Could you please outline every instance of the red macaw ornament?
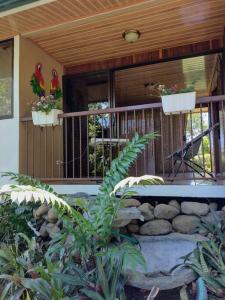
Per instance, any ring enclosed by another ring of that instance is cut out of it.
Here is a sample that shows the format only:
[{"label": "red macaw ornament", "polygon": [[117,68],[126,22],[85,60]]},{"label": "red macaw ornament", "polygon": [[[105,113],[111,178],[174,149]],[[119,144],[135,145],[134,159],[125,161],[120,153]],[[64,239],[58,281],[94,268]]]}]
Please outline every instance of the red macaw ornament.
[{"label": "red macaw ornament", "polygon": [[57,69],[52,69],[52,74],[51,87],[50,91],[51,95],[53,95],[55,99],[59,99],[62,95],[62,94],[59,81],[58,74],[56,70]]},{"label": "red macaw ornament", "polygon": [[45,96],[45,90],[44,81],[42,73],[42,65],[41,63],[37,63],[35,66],[35,71],[32,76],[31,80],[31,84],[33,88],[33,92],[40,97],[43,96]]}]

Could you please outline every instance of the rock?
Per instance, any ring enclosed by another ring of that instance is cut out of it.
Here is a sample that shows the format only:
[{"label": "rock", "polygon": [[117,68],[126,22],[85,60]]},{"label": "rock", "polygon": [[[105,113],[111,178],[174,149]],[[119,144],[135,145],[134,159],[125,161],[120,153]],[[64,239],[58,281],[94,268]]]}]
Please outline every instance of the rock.
[{"label": "rock", "polygon": [[172,231],[172,227],[170,222],[166,220],[154,220],[146,223],[140,227],[140,233],[143,235],[157,235],[166,234]]},{"label": "rock", "polygon": [[128,224],[128,226],[127,227],[129,232],[134,233],[138,233],[139,231],[139,226],[135,224]]},{"label": "rock", "polygon": [[50,223],[54,223],[57,222],[58,218],[58,216],[57,211],[53,208],[52,208],[48,211],[47,219]]},{"label": "rock", "polygon": [[39,231],[39,232],[42,237],[47,237],[49,235],[46,227],[48,225],[45,223],[43,224],[42,225]]},{"label": "rock", "polygon": [[177,200],[171,200],[171,202],[170,200],[168,204],[177,208],[179,211],[179,213],[181,209],[180,204]]},{"label": "rock", "polygon": [[122,201],[122,203],[125,208],[130,207],[137,207],[141,205],[141,202],[135,199],[126,199]]},{"label": "rock", "polygon": [[224,212],[225,212],[225,206],[223,206],[221,210]]},{"label": "rock", "polygon": [[218,208],[218,204],[215,202],[213,202],[209,204],[209,207],[211,211],[217,211]]},{"label": "rock", "polygon": [[46,204],[43,204],[38,208],[37,209],[35,212],[35,217],[39,218],[44,215],[48,212],[49,208]]},{"label": "rock", "polygon": [[178,215],[180,216],[177,216],[173,219],[172,224],[173,228],[178,232],[182,233],[186,233],[191,234],[197,227],[199,223],[200,219],[196,216]]},{"label": "rock", "polygon": [[181,205],[181,211],[183,214],[192,215],[202,216],[207,215],[207,214],[209,211],[209,205],[204,203],[194,202],[182,202]]},{"label": "rock", "polygon": [[132,219],[138,219],[143,221],[144,219],[141,213],[138,209],[134,207],[129,207],[131,208],[121,208],[118,212],[116,217],[113,222],[113,226],[114,228],[118,228],[123,227],[130,223]]},{"label": "rock", "polygon": [[156,206],[154,210],[154,214],[155,218],[160,219],[168,219],[166,220],[172,219],[179,214],[179,210],[175,207],[170,205],[162,204],[160,204]]},{"label": "rock", "polygon": [[46,225],[46,229],[48,233],[51,238],[54,238],[56,234],[60,231],[60,228],[54,224],[50,223]]},{"label": "rock", "polygon": [[142,214],[143,216],[145,221],[153,220],[154,219],[154,215],[153,212],[154,208],[151,204],[147,203],[146,203],[142,204],[142,205],[138,207],[138,209]]}]

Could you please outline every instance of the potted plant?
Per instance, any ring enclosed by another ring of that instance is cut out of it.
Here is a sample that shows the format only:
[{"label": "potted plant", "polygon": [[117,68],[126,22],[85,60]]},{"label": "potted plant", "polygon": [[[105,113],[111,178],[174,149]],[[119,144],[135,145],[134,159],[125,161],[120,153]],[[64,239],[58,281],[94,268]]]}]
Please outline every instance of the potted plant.
[{"label": "potted plant", "polygon": [[194,90],[194,82],[190,87],[182,89],[178,89],[177,85],[175,85],[168,89],[164,87],[166,86],[160,85],[159,84],[159,89],[161,94],[162,104],[163,110],[166,115],[171,114],[175,114],[186,113],[195,108],[196,102],[196,93]]},{"label": "potted plant", "polygon": [[56,70],[52,68],[52,74],[50,94],[49,96],[45,96],[45,92],[44,81],[42,73],[42,63],[37,63],[35,67],[35,71],[32,76],[30,83],[32,87],[34,94],[39,98],[32,103],[32,114],[33,124],[44,127],[45,126],[52,126],[61,125],[62,123],[58,117],[59,114],[63,113],[62,108],[62,101],[61,103],[62,92],[60,87],[58,75]]},{"label": "potted plant", "polygon": [[51,96],[43,96],[38,99],[38,100],[32,103],[32,114],[33,124],[36,125],[44,127],[45,126],[52,126],[61,125],[62,123],[62,119],[61,121],[58,117],[59,114],[63,113],[62,108],[61,100],[59,99],[55,99],[53,95],[49,95]]}]

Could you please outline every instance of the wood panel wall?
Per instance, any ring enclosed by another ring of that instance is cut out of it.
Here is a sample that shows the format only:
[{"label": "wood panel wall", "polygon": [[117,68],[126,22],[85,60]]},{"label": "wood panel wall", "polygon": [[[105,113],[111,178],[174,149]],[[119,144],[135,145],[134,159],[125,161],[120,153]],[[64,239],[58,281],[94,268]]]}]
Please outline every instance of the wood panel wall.
[{"label": "wood panel wall", "polygon": [[134,65],[138,65],[157,62],[172,59],[185,57],[199,55],[205,53],[217,51],[221,51],[223,44],[222,37],[221,39],[217,39],[191,44],[170,48],[162,48],[158,50],[152,51],[146,52],[148,51],[138,53],[131,55],[117,58],[113,59],[96,62],[85,64],[83,64],[65,68],[65,74],[75,74],[96,71],[100,70],[113,69]]}]

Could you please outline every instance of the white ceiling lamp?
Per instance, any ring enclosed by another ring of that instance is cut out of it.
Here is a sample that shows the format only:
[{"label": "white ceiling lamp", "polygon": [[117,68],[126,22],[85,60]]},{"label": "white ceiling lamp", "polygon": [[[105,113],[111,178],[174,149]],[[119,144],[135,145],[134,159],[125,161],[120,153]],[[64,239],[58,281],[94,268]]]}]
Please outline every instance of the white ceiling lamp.
[{"label": "white ceiling lamp", "polygon": [[129,43],[133,43],[137,41],[140,37],[141,34],[140,31],[136,30],[131,30],[133,29],[129,30],[128,30],[123,33],[122,36],[124,39],[125,40]]}]

